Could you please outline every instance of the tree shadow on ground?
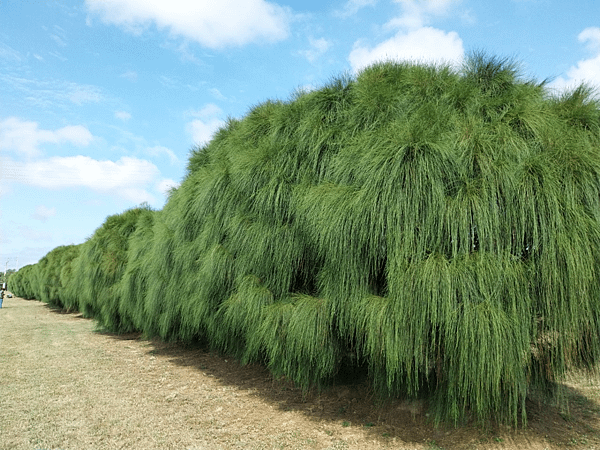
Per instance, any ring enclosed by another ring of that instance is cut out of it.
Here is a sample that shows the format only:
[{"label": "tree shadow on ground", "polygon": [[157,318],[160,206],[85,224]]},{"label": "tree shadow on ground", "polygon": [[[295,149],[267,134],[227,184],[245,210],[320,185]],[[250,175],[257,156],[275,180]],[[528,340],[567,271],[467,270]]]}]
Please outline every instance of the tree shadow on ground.
[{"label": "tree shadow on ground", "polygon": [[[302,413],[314,421],[328,421],[350,427],[361,428],[373,439],[385,446],[395,437],[408,444],[425,445],[430,449],[489,449],[508,448],[587,449],[600,447],[600,401],[591,400],[572,385],[585,385],[585,374],[568,385],[559,385],[563,396],[567,401],[568,408],[562,408],[538,399],[530,399],[527,403],[528,425],[516,429],[495,423],[489,423],[484,426],[470,423],[457,427],[446,425],[434,426],[427,412],[427,405],[424,399],[410,400],[394,399],[381,403],[375,399],[363,371],[358,371],[339,378],[330,386],[319,391],[315,390],[305,393],[287,379],[274,379],[266,367],[259,364],[242,365],[232,357],[220,355],[210,351],[201,344],[185,345],[177,343],[168,343],[155,339],[145,340],[140,332],[117,334],[98,328],[96,333],[118,340],[139,340],[147,343],[147,354],[167,359],[171,363],[196,370],[203,375],[212,377],[223,385],[243,391],[275,406],[282,411],[294,411]],[[65,309],[51,305],[46,305],[51,312],[62,315],[67,314],[74,318],[84,318],[80,312]]]},{"label": "tree shadow on ground", "polygon": [[[430,449],[555,448],[589,449],[600,446],[600,402],[591,400],[571,386],[561,385],[562,392],[568,403],[568,408],[563,408],[534,399],[527,402],[528,421],[526,426],[517,429],[491,422],[484,426],[470,423],[457,427],[446,425],[434,426],[427,412],[426,399],[408,400],[395,399],[377,403],[363,372],[358,372],[337,380],[329,387],[304,393],[287,379],[275,379],[264,366],[257,364],[242,365],[233,358],[212,353],[201,345],[183,345],[150,340],[148,354],[165,358],[175,364],[195,369],[200,373],[214,378],[224,385],[244,391],[278,407],[281,411],[298,411],[317,421],[331,421],[345,426],[360,427],[373,438],[381,441],[384,446],[395,437],[407,443],[426,444]],[[135,335],[124,336],[112,335],[116,339],[136,339]]]},{"label": "tree shadow on ground", "polygon": [[[84,319],[91,320],[88,318],[84,317],[82,313],[76,310],[68,309],[64,308],[60,306],[48,304],[43,304],[50,312],[61,315],[68,315],[73,318],[78,319]],[[138,335],[139,337],[139,332]]]}]

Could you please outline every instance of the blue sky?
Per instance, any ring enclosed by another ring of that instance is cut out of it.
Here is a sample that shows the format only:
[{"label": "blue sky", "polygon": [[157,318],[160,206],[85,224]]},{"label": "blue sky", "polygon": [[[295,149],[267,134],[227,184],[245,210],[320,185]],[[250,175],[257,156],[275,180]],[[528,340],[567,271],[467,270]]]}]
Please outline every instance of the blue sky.
[{"label": "blue sky", "polygon": [[190,148],[206,142],[228,117],[242,118],[253,106],[270,99],[287,99],[295,90],[317,88],[335,76],[354,73],[376,60],[390,58],[459,63],[466,53],[478,50],[520,61],[524,75],[540,80],[551,79],[550,88],[560,90],[584,81],[600,86],[600,6],[596,0],[507,0],[503,1],[449,0],[281,0],[275,3],[262,0],[0,0],[0,270],[34,263],[56,246],[83,243],[108,216],[146,202],[159,210],[165,203],[165,192],[182,181]]}]

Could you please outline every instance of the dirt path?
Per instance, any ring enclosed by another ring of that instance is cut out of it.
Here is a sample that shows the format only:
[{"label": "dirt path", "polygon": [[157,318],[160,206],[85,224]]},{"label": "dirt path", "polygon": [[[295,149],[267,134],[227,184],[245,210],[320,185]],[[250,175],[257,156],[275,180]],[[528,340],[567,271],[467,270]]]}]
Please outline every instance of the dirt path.
[{"label": "dirt path", "polygon": [[64,314],[38,302],[6,298],[0,313],[0,450],[165,449],[385,449],[600,449],[600,381],[573,376],[568,391],[571,400],[569,412],[532,405],[529,428],[512,432],[503,428],[483,430],[471,427],[459,429],[435,429],[428,424],[421,402],[395,402],[382,408],[374,407],[366,388],[359,386],[336,386],[323,393],[304,396],[287,383],[274,381],[263,368],[255,366],[241,367],[236,361],[195,349],[142,340],[135,336],[117,336],[95,332],[95,323],[76,314]]}]

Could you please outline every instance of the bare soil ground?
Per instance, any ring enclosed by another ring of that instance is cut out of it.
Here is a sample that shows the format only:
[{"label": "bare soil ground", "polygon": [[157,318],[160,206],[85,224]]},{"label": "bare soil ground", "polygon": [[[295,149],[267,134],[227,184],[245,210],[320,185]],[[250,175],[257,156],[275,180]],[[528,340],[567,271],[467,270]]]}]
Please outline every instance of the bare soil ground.
[{"label": "bare soil ground", "polygon": [[52,309],[42,303],[7,297],[0,312],[0,450],[161,449],[398,449],[600,449],[600,379],[573,373],[564,385],[570,407],[566,410],[533,402],[529,406],[529,421],[526,428],[515,430],[500,426],[448,428],[431,426],[422,402],[393,401],[383,406],[374,403],[365,385],[337,385],[322,392],[305,395],[284,380],[275,380],[261,366],[242,366],[235,360],[210,353],[203,349],[145,340],[136,335],[117,336],[96,330],[94,322],[75,314]]}]

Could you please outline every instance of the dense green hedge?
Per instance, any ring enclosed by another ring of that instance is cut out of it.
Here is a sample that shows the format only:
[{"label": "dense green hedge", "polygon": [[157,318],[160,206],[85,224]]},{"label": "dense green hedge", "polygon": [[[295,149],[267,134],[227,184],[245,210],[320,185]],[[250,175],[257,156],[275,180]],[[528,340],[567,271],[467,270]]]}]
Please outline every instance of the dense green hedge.
[{"label": "dense green hedge", "polygon": [[426,396],[437,420],[495,419],[516,424],[525,414],[525,398],[533,389],[547,388],[572,366],[594,366],[600,355],[600,107],[589,89],[582,87],[560,97],[552,96],[543,84],[521,78],[511,62],[474,54],[460,70],[442,66],[383,63],[365,69],[355,77],[341,78],[316,91],[296,93],[290,101],[268,101],[255,107],[242,120],[230,120],[207,146],[192,151],[185,179],[160,212],[140,207],[109,218],[84,245],[56,249],[34,266],[21,269],[11,280],[15,293],[80,310],[113,331],[141,330],[147,335],[172,340],[206,340],[214,348],[248,361],[264,362],[275,375],[286,375],[305,388],[329,383],[342,367],[367,367],[374,391],[383,396]]}]

